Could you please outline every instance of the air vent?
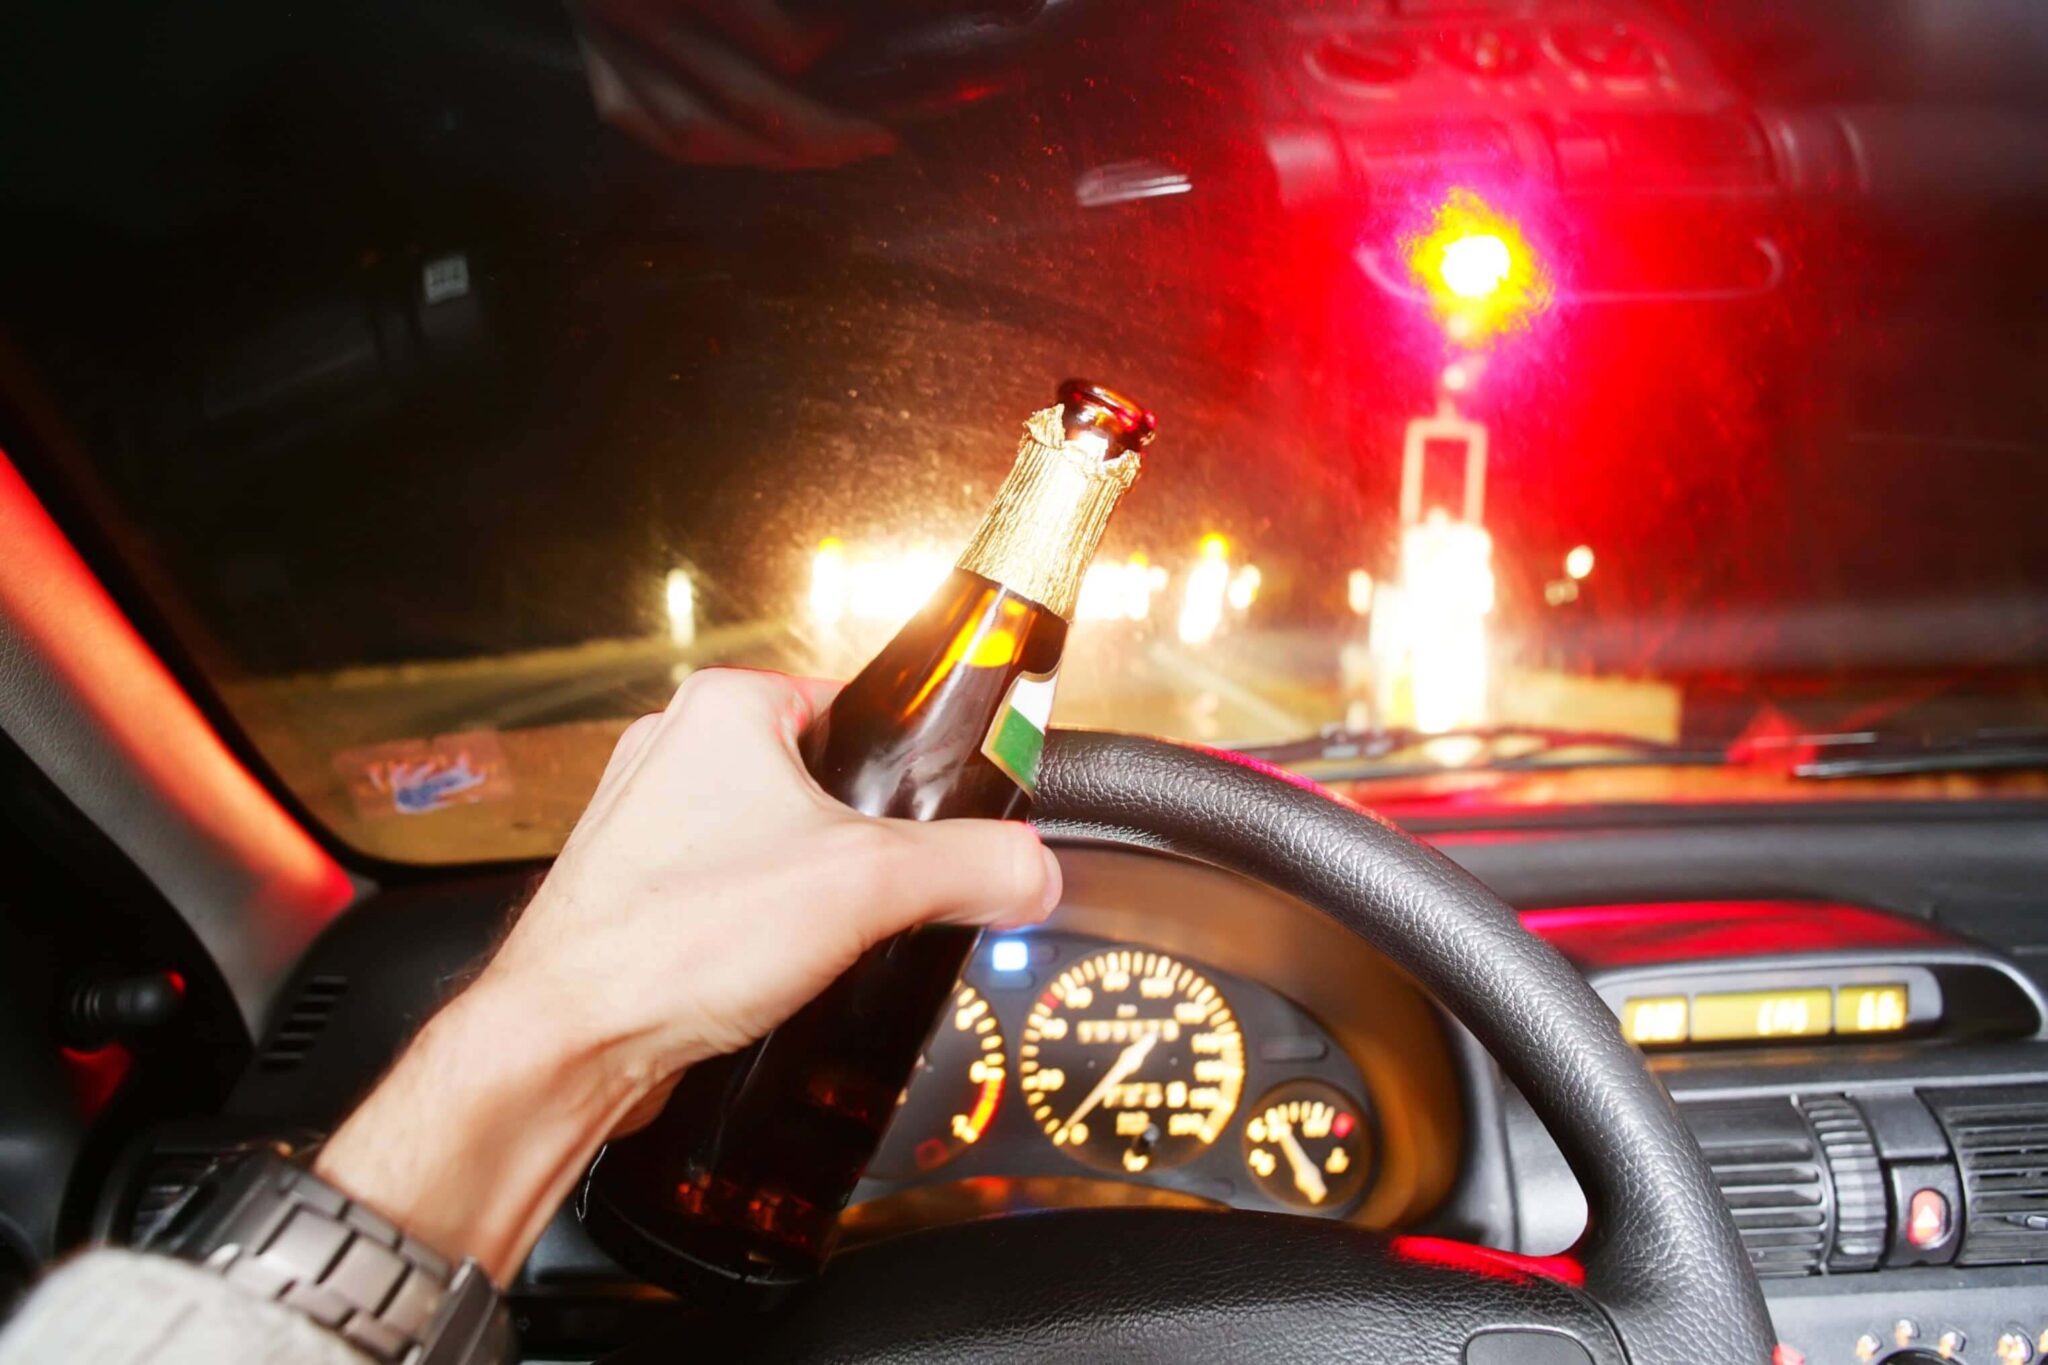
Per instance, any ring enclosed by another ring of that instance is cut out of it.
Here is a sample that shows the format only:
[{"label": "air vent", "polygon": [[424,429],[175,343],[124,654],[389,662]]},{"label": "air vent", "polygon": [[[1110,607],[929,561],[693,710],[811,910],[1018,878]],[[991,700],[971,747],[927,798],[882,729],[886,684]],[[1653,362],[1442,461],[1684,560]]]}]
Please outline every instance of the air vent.
[{"label": "air vent", "polygon": [[1947,1132],[1961,1173],[1965,1202],[1963,1239],[1956,1260],[1959,1265],[2048,1263],[2048,1086],[1921,1092]]},{"label": "air vent", "polygon": [[1821,1270],[1830,1244],[1832,1192],[1813,1132],[1788,1099],[1687,1104],[1680,1109],[1707,1158],[1758,1276],[1801,1276]]},{"label": "air vent", "polygon": [[347,977],[324,975],[308,978],[289,1009],[277,1025],[259,1059],[259,1069],[269,1072],[290,1071],[302,1063],[312,1050],[348,986]]}]

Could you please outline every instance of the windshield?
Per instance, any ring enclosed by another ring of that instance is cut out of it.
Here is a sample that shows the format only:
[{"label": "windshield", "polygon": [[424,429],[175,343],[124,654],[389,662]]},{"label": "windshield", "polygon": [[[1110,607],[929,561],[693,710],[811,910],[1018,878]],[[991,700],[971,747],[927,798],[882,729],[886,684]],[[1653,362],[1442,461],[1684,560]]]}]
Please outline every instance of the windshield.
[{"label": "windshield", "polygon": [[[0,53],[6,388],[62,420],[42,474],[89,506],[257,749],[320,821],[368,853],[429,863],[548,855],[564,839],[622,725],[715,662],[845,676],[923,599],[1007,470],[1023,420],[1073,374],[1117,385],[1156,409],[1161,432],[1087,582],[1054,719],[1245,747],[1351,732],[1594,732],[1594,744],[1539,743],[1523,760],[1553,766],[1760,753],[1759,741],[1907,733],[1931,742],[2048,722],[2048,326],[2048,14],[2035,2],[1634,4],[1627,0],[1168,0],[743,0],[264,5],[235,0],[177,14],[18,6]],[[1424,765],[1498,760],[1490,739],[1336,751]]]}]

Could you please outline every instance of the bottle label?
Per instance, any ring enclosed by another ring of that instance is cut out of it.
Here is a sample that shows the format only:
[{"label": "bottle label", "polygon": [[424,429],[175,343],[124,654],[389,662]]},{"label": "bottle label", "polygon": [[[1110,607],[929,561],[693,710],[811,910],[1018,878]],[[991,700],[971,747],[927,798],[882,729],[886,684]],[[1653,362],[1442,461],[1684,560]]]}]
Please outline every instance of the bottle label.
[{"label": "bottle label", "polygon": [[1038,770],[1056,688],[1058,668],[1044,674],[1020,673],[1013,681],[982,745],[982,753],[1031,797],[1036,797]]}]

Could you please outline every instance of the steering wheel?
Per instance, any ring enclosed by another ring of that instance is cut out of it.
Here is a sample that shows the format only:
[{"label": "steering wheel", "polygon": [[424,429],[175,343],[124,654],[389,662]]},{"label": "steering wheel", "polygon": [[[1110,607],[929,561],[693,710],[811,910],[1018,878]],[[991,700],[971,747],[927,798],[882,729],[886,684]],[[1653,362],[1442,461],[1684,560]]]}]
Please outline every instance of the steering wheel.
[{"label": "steering wheel", "polygon": [[[873,1244],[835,1258],[815,1288],[775,1317],[748,1324],[718,1346],[750,1359],[805,1362],[1330,1360],[1477,1365],[1735,1365],[1771,1361],[1773,1336],[1758,1283],[1698,1147],[1608,1010],[1578,973],[1479,881],[1384,821],[1266,765],[1153,740],[1103,733],[1055,732],[1045,756],[1035,814],[1045,835],[1143,847],[1192,857],[1293,894],[1398,963],[1483,1043],[1546,1124],[1584,1188],[1592,1219],[1574,1254],[1583,1282],[1498,1253],[1280,1215],[1140,1207],[1042,1213],[939,1228]],[[674,1346],[649,1344],[612,1357],[614,1363],[677,1359]]]}]

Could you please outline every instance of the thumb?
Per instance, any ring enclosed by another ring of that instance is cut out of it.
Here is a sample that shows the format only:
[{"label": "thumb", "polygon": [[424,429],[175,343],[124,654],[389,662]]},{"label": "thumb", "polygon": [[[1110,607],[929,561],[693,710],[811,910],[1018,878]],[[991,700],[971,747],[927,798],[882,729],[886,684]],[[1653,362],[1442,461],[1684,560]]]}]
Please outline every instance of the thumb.
[{"label": "thumb", "polygon": [[1036,923],[1044,919],[1060,898],[1063,882],[1058,862],[1030,826],[1016,822],[976,819],[952,819],[924,822],[891,819],[884,822],[896,837],[890,864],[884,871],[884,891],[873,904],[871,928],[879,939],[923,922],[1002,927]]}]

